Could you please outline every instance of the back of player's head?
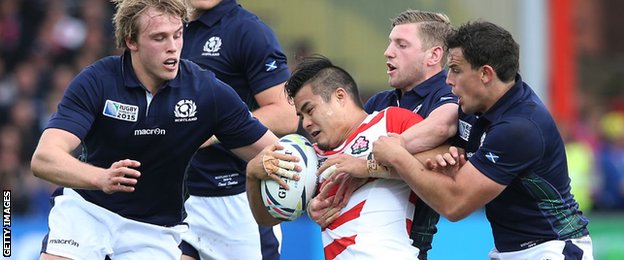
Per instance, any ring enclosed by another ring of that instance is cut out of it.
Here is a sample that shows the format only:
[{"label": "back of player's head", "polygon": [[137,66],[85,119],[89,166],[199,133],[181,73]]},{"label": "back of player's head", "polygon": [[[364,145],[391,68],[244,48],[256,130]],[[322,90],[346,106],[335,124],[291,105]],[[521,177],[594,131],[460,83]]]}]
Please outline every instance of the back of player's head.
[{"label": "back of player's head", "polygon": [[442,13],[430,12],[426,11],[407,9],[409,10],[404,11],[392,20],[392,28],[398,25],[414,23],[418,25],[421,40],[424,48],[427,49],[437,46],[445,47],[445,39],[452,30],[452,26],[449,17]]},{"label": "back of player's head", "polygon": [[498,25],[485,21],[477,20],[462,25],[453,33],[447,39],[447,46],[449,49],[454,48],[461,48],[463,53],[464,58],[474,70],[484,65],[488,65],[494,68],[499,79],[504,82],[509,82],[513,80],[518,72],[519,68],[519,46],[508,31]]},{"label": "back of player's head", "polygon": [[286,84],[286,91],[291,101],[302,87],[309,84],[312,89],[312,93],[319,95],[327,102],[330,100],[332,94],[339,88],[344,88],[358,107],[363,108],[362,102],[359,96],[359,92],[356,83],[349,73],[343,69],[333,64],[330,60],[323,56],[319,55],[313,55],[304,58],[301,62],[295,69]]},{"label": "back of player's head", "polygon": [[114,28],[115,26],[116,47],[124,49],[126,48],[125,40],[130,39],[135,42],[137,41],[140,27],[139,18],[143,13],[151,7],[166,14],[170,14],[179,17],[184,21],[188,19],[188,10],[183,0],[111,0],[116,6],[116,12],[113,18]]}]

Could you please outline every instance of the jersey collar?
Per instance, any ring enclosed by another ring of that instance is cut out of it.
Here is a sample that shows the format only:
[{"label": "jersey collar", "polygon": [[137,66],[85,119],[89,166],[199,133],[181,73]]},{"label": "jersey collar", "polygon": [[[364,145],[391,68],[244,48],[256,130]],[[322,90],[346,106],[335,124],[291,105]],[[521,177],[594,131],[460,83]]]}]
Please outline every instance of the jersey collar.
[{"label": "jersey collar", "polygon": [[515,82],[514,86],[509,89],[490,109],[481,115],[483,117],[487,119],[491,122],[493,122],[500,118],[505,112],[523,100],[524,100],[523,96],[529,94],[530,90],[526,84],[522,81],[521,77],[518,73],[515,78]]},{"label": "jersey collar", "polygon": [[[443,70],[436,74],[413,88],[409,91],[404,94],[407,95],[418,95],[419,97],[423,97],[436,90],[441,84],[445,84],[446,77],[445,76],[447,71]],[[401,90],[395,88],[395,96],[400,99],[401,96]]]},{"label": "jersey collar", "polygon": [[205,25],[210,27],[213,26],[220,20],[228,13],[235,8],[239,6],[235,0],[224,0],[213,8],[204,12],[198,20],[205,24]]}]

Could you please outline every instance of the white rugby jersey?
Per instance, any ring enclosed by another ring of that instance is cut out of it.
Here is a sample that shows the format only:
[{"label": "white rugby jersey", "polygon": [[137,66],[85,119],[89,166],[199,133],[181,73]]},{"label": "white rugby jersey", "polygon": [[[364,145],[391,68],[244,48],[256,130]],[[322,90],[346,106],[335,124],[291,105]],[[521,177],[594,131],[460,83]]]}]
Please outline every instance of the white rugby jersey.
[{"label": "white rugby jersey", "polygon": [[[369,178],[369,181],[353,193],[347,205],[341,212],[339,217],[322,231],[322,240],[326,259],[416,259],[419,252],[418,248],[411,246],[412,242],[409,236],[414,209],[414,202],[418,199],[404,181],[398,180]],[[372,150],[373,142],[381,136],[387,136],[387,132],[400,133],[422,120],[420,116],[408,110],[396,107],[391,107],[379,112],[375,112],[367,117],[357,130],[340,146],[329,151],[316,150],[321,163],[332,156],[338,154],[346,154],[365,159]]]}]

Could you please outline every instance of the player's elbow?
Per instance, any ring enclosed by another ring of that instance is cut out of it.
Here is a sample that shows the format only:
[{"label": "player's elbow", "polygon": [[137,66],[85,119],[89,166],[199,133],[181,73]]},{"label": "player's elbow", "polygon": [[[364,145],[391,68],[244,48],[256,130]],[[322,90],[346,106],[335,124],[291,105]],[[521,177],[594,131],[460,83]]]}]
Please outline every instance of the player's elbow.
[{"label": "player's elbow", "polygon": [[448,203],[443,207],[438,207],[438,213],[443,216],[447,219],[452,222],[456,222],[465,218],[473,211],[470,208],[466,207],[467,203],[462,201],[459,199],[454,199],[452,203]]},{"label": "player's elbow", "polygon": [[35,151],[31,159],[31,170],[33,173],[33,175],[41,179],[43,175],[43,171],[45,168],[44,164],[45,160],[45,156],[40,153],[41,152]]},{"label": "player's elbow", "polygon": [[469,215],[463,212],[458,212],[458,211],[456,212],[447,212],[443,214],[440,214],[443,216],[448,220],[452,222],[456,222],[461,220],[467,217]]}]

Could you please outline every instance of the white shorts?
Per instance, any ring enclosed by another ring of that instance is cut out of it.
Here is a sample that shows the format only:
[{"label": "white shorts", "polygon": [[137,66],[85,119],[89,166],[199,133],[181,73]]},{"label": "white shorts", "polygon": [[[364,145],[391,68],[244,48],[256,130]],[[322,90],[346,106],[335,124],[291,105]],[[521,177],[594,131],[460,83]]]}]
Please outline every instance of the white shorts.
[{"label": "white shorts", "polygon": [[187,225],[180,225],[173,227],[164,227],[128,219],[106,209],[87,201],[72,189],[64,188],[63,194],[54,198],[54,205],[50,212],[48,221],[49,232],[43,244],[42,252],[53,255],[74,259],[105,259],[106,255],[113,259],[180,259],[181,255],[178,245],[181,240],[180,235],[187,230]]},{"label": "white shorts", "polygon": [[489,256],[491,260],[513,260],[536,259],[562,260],[566,259],[575,260],[593,260],[593,252],[592,241],[589,235],[578,238],[566,240],[556,240],[548,241],[527,249],[517,251],[500,253],[495,248],[490,251]]},{"label": "white shorts", "polygon": [[[212,197],[190,196],[185,203],[185,209],[188,215],[184,222],[188,223],[189,227],[189,232],[182,234],[182,239],[197,250],[201,259],[262,259],[260,236],[257,224],[252,214],[246,194],[244,192],[240,194],[228,196]],[[273,226],[273,232],[279,242],[281,248],[281,230],[279,225]]]}]

